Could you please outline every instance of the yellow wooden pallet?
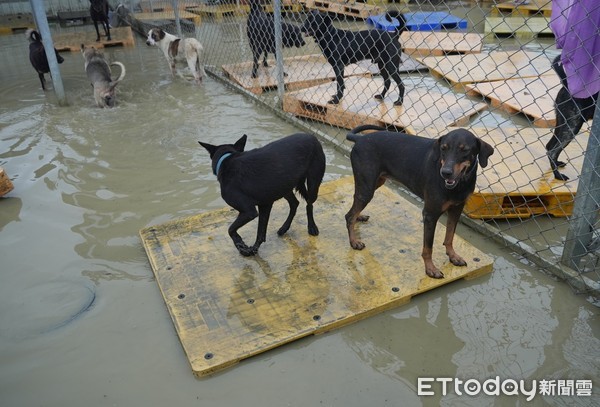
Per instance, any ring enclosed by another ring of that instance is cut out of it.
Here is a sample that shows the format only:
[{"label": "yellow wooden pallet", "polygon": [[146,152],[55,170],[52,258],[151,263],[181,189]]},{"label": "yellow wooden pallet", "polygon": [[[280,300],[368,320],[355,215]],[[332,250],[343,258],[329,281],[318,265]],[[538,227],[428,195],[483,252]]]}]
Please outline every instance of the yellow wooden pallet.
[{"label": "yellow wooden pallet", "polygon": [[[349,247],[344,215],[350,206],[354,189],[352,177],[322,184],[315,208],[315,219],[320,229],[320,236],[307,235],[305,212],[299,211],[287,236],[278,237],[275,232],[287,215],[287,203],[281,199],[273,208],[267,239],[255,257],[243,257],[235,249],[226,231],[238,213],[227,208],[172,221],[141,230],[140,235],[158,284],[194,374],[200,377],[222,370],[250,357],[309,335],[324,333],[407,303],[414,296],[459,279],[471,279],[491,272],[493,260],[456,235],[454,247],[467,261],[468,267],[457,267],[449,263],[442,246],[445,229],[440,223],[436,234],[434,260],[445,275],[445,279],[433,279],[425,275],[421,252],[422,233],[421,210],[386,187],[380,188],[365,212],[371,215],[369,222],[359,225],[359,232],[368,247],[358,252]],[[256,220],[240,231],[248,241],[253,239],[256,229]]]},{"label": "yellow wooden pallet", "polygon": [[552,36],[553,33],[549,26],[550,18],[548,17],[487,17],[485,20],[484,33],[491,33],[497,36],[515,36],[518,38],[525,39],[542,36]]},{"label": "yellow wooden pallet", "polygon": [[518,50],[516,51],[497,51],[486,53],[459,55],[434,56],[422,58],[417,58],[417,60],[428,67],[433,75],[447,80],[457,90],[466,90],[464,85],[476,82],[484,82],[519,78],[538,77],[542,75],[556,75],[551,67],[551,60],[535,52]]},{"label": "yellow wooden pallet", "polygon": [[35,23],[34,23],[32,14],[28,13],[19,13],[15,14],[11,14],[5,15],[0,16],[0,34],[12,34],[18,31],[24,31],[30,28],[35,28]]},{"label": "yellow wooden pallet", "polygon": [[[160,20],[175,21],[176,19],[174,11],[164,11],[162,12],[150,12],[134,13],[133,16],[134,19],[140,21],[155,21]],[[187,20],[191,22],[197,26],[201,24],[201,16],[197,14],[187,11],[179,11],[178,14],[180,19]]]},{"label": "yellow wooden pallet", "polygon": [[490,16],[506,16],[527,17],[538,16],[551,17],[552,9],[552,0],[529,0],[525,2],[521,1],[509,1],[493,5],[490,10]]},{"label": "yellow wooden pallet", "polygon": [[135,46],[135,42],[132,30],[128,27],[115,27],[110,30],[111,36],[111,41],[107,40],[101,27],[100,29],[101,37],[101,41],[96,42],[97,34],[93,29],[84,31],[74,32],[68,32],[58,33],[53,36],[54,46],[59,51],[63,51],[80,52],[82,43],[86,46],[92,46],[96,48],[102,48],[116,46]]},{"label": "yellow wooden pallet", "polygon": [[[557,217],[566,217],[572,214],[579,176],[583,162],[583,157],[589,135],[589,130],[583,131],[563,152],[559,158],[568,164],[560,171],[571,178],[567,182],[555,180],[546,154],[545,145],[552,136],[552,129],[528,128],[470,128],[469,130],[485,141],[494,146],[496,152],[490,157],[488,167],[479,169],[475,192],[467,202],[464,212],[471,218],[485,219],[504,218],[526,218],[536,215],[548,214]],[[431,130],[430,137],[438,137],[437,133]]]},{"label": "yellow wooden pallet", "polygon": [[248,5],[225,4],[219,5],[214,5],[200,4],[200,5],[189,7],[186,10],[191,13],[208,17],[212,17],[216,20],[221,20],[227,15],[239,15],[248,14],[249,9]]},{"label": "yellow wooden pallet", "polygon": [[[332,68],[321,54],[308,55],[284,58],[284,72],[288,75],[283,78],[287,90],[293,90],[300,89],[332,81],[335,77]],[[251,61],[234,64],[228,64],[221,66],[227,77],[246,89],[256,94],[260,94],[264,91],[275,89],[277,87],[276,64],[275,60],[268,61],[269,67],[263,67],[261,57],[257,78],[251,78],[252,65]],[[345,68],[345,75],[369,75],[370,71],[368,66],[352,64]]]},{"label": "yellow wooden pallet", "polygon": [[459,126],[466,125],[472,116],[487,108],[487,104],[474,102],[434,83],[432,86],[423,86],[419,81],[404,80],[405,90],[404,106],[393,106],[393,102],[397,99],[398,91],[394,82],[383,102],[374,99],[374,95],[378,94],[383,86],[383,79],[379,77],[368,78],[362,77],[351,77],[345,79],[346,90],[343,98],[338,105],[327,104],[336,91],[336,83],[332,82],[310,88],[284,94],[283,109],[298,116],[320,121],[328,124],[350,129],[359,125],[368,124],[401,128],[413,133],[415,128]]},{"label": "yellow wooden pallet", "polygon": [[493,107],[501,109],[510,114],[520,113],[527,116],[536,127],[554,127],[556,123],[555,98],[562,85],[558,76],[549,74],[538,77],[489,82],[474,83],[465,85],[468,94],[475,95],[482,95],[490,102]]},{"label": "yellow wooden pallet", "polygon": [[483,45],[483,35],[476,33],[444,32],[443,31],[406,31],[401,34],[401,42],[404,52],[415,57],[438,56],[458,54],[480,53]]},{"label": "yellow wooden pallet", "polygon": [[[139,2],[139,6],[143,12],[147,13],[156,12],[164,12],[166,11],[171,12],[174,10],[173,6],[173,2],[169,0],[165,1],[155,0],[144,0]],[[188,8],[197,6],[195,2],[178,1],[178,10],[184,10]]]},{"label": "yellow wooden pallet", "polygon": [[334,13],[336,14],[343,15],[359,19],[366,19],[370,16],[379,14],[382,10],[381,7],[358,2],[350,2],[330,0],[305,0],[305,7],[309,9],[315,9],[324,12]]}]

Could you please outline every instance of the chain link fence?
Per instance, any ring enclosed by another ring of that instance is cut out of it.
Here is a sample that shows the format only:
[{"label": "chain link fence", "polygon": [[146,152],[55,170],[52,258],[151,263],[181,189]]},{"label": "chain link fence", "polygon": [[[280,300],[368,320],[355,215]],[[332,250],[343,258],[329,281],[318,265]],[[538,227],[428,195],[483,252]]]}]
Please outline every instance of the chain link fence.
[{"label": "chain link fence", "polygon": [[[568,83],[581,82],[584,89],[597,89],[599,67],[591,70],[573,68],[587,52],[584,66],[600,62],[600,49],[594,49],[594,38],[599,36],[600,2],[591,0],[469,1],[403,0],[395,3],[378,0],[256,0],[144,1],[128,0],[118,4],[111,2],[118,24],[129,25],[144,38],[150,28],[157,27],[175,35],[197,38],[204,46],[203,62],[209,75],[270,108],[276,114],[315,134],[347,155],[353,145],[344,138],[349,129],[365,123],[427,137],[438,137],[455,126],[465,127],[496,148],[489,167],[479,170],[478,185],[465,210],[464,222],[514,250],[520,256],[567,281],[578,292],[600,293],[600,120],[592,121],[597,94],[572,99],[557,70],[565,68]],[[358,43],[347,45],[361,55],[344,64],[342,95],[331,60],[342,58],[343,40],[339,31],[387,30],[387,37],[399,42],[403,50],[397,68],[389,74],[392,84],[382,100],[373,97],[382,91],[389,65],[378,65],[376,60],[391,61],[397,56],[384,53],[397,48],[372,39],[367,54]],[[555,35],[553,22],[561,22],[568,34],[578,27],[576,44],[569,49]],[[406,92],[400,105],[400,89],[395,80],[396,69]],[[387,15],[387,11],[398,11],[403,17]],[[314,26],[317,16],[322,25]]]}]

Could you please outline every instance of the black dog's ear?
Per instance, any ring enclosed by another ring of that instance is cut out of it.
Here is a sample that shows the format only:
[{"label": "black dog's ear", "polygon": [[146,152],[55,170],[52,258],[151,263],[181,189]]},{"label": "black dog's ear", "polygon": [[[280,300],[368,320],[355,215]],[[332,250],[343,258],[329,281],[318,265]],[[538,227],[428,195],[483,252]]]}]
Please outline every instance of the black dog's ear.
[{"label": "black dog's ear", "polygon": [[432,150],[431,155],[433,162],[437,162],[441,159],[441,155],[440,151],[443,140],[445,137],[445,135],[435,139]]},{"label": "black dog's ear", "polygon": [[197,142],[206,149],[209,152],[211,159],[215,153],[218,147],[207,143],[204,143],[200,141]]},{"label": "black dog's ear", "polygon": [[480,166],[484,168],[487,167],[488,163],[488,159],[494,152],[494,148],[489,144],[482,140],[478,138],[477,138],[479,145],[479,160]]},{"label": "black dog's ear", "polygon": [[237,151],[242,152],[244,151],[245,145],[247,140],[247,136],[245,133],[239,140],[235,142],[234,147]]}]

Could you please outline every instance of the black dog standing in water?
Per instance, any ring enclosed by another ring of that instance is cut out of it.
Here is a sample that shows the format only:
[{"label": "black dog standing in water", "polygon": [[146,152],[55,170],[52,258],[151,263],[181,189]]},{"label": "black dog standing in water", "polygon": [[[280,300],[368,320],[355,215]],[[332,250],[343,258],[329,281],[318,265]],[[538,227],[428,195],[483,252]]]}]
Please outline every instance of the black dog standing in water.
[{"label": "black dog standing in water", "polygon": [[90,15],[93,21],[97,36],[96,42],[100,41],[100,34],[98,26],[98,21],[102,24],[104,31],[108,41],[112,40],[111,39],[109,21],[108,14],[110,7],[107,0],[90,0]]},{"label": "black dog standing in water", "polygon": [[[272,15],[265,13],[258,0],[250,0],[250,12],[247,23],[247,34],[250,46],[253,56],[252,78],[256,78],[259,64],[260,58],[264,53],[263,66],[268,68],[267,57],[269,53],[274,54],[276,49],[275,36],[274,19]],[[287,48],[304,46],[305,42],[299,27],[289,23],[282,22],[282,46]]]},{"label": "black dog standing in water", "polygon": [[569,91],[567,85],[566,74],[561,64],[559,55],[554,60],[552,66],[559,76],[562,82],[562,86],[558,93],[555,101],[556,123],[555,129],[552,137],[546,146],[547,153],[555,179],[566,181],[570,178],[559,172],[558,168],[567,165],[563,162],[558,160],[560,154],[569,144],[578,133],[585,122],[593,119],[595,108],[598,101],[598,93],[591,97],[587,98],[574,98]]},{"label": "black dog standing in water", "polygon": [[345,89],[344,80],[344,68],[348,65],[363,60],[369,59],[378,65],[380,73],[384,80],[384,87],[381,93],[374,96],[378,100],[383,100],[391,84],[391,78],[395,81],[399,89],[399,97],[393,104],[400,107],[403,103],[405,89],[399,71],[399,66],[401,62],[401,45],[399,41],[400,34],[406,30],[406,22],[404,16],[396,11],[388,11],[385,18],[391,22],[394,17],[400,22],[395,32],[391,32],[375,29],[364,30],[355,32],[335,28],[329,15],[313,10],[308,15],[300,30],[307,35],[314,37],[322,52],[334,71],[337,84],[337,92],[328,103],[338,104],[342,98]]},{"label": "black dog standing in water", "polygon": [[[457,266],[466,266],[466,261],[453,250],[453,239],[458,221],[467,199],[475,189],[478,163],[483,167],[487,166],[489,157],[494,153],[494,148],[465,129],[457,129],[437,139],[432,139],[388,131],[378,126],[365,125],[355,128],[347,135],[347,139],[355,143],[351,153],[351,161],[355,183],[354,203],[346,216],[346,221],[351,248],[362,250],[366,245],[357,239],[354,228],[356,221],[367,221],[369,216],[361,216],[362,211],[372,199],[377,188],[383,185],[388,177],[399,181],[412,192],[424,200],[423,216],[424,230],[422,254],[426,274],[433,278],[444,278],[443,274],[434,264],[432,260],[433,243],[437,221],[444,212],[448,214],[444,245],[450,261]],[[360,137],[356,134],[366,130],[380,130]]]},{"label": "black dog standing in water", "polygon": [[[50,73],[49,63],[48,62],[41,35],[35,30],[29,28],[26,32],[26,36],[30,42],[29,47],[29,58],[32,65],[38,74],[41,84],[43,90],[46,90],[45,83],[46,85],[44,74]],[[54,49],[57,61],[60,65],[64,60],[60,55],[56,49]]]},{"label": "black dog standing in water", "polygon": [[[294,189],[299,192],[306,202],[306,208],[308,223],[308,234],[315,236],[320,233],[313,217],[313,204],[317,198],[320,185],[324,175],[326,163],[324,153],[320,143],[313,135],[298,133],[273,142],[263,147],[245,152],[246,134],[234,144],[227,144],[216,146],[207,143],[199,142],[211,155],[213,173],[217,176],[221,189],[221,195],[224,201],[239,212],[237,219],[230,225],[228,232],[239,252],[245,256],[255,255],[262,243],[266,241],[266,230],[273,203],[283,197],[288,201],[290,209],[289,215],[277,233],[281,236],[287,232],[295,215],[299,202],[295,196]],[[256,240],[253,246],[247,246],[237,231],[258,216],[259,220]]]}]

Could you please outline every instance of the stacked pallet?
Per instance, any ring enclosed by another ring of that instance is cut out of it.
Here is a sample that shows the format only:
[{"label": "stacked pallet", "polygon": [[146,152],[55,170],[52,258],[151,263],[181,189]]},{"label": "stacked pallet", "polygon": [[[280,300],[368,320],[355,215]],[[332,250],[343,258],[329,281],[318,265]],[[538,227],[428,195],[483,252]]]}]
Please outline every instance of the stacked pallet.
[{"label": "stacked pallet", "polygon": [[552,35],[549,25],[552,9],[551,0],[532,0],[527,2],[519,1],[512,1],[498,4],[492,7],[490,11],[491,16],[486,18],[485,23],[485,32],[494,34],[498,36],[515,36],[521,38],[527,38],[546,35]]},{"label": "stacked pallet", "polygon": [[305,7],[308,9],[315,9],[324,12],[328,12],[355,18],[358,19],[366,19],[371,16],[381,13],[382,9],[378,6],[357,2],[346,2],[342,0],[305,0]]}]

